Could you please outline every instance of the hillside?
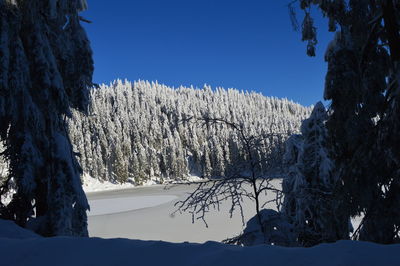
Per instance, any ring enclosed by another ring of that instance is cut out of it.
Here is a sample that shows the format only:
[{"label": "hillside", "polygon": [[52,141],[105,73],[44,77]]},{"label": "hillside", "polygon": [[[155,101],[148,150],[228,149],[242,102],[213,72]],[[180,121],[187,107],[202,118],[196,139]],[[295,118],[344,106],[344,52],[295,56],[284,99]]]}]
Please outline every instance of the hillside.
[{"label": "hillside", "polygon": [[254,156],[259,160],[260,174],[269,174],[278,168],[284,140],[293,132],[297,132],[301,121],[309,115],[310,109],[285,99],[266,97],[257,93],[218,88],[213,91],[208,85],[201,89],[181,87],[173,88],[154,82],[141,81],[133,82],[117,80],[109,85],[103,85],[90,91],[91,103],[88,117],[76,111],[70,123],[71,138],[76,150],[80,155],[80,161],[85,172],[98,179],[120,182],[130,181],[139,184],[152,180],[158,182],[186,179],[190,175],[213,177],[227,176],[238,169],[245,171],[245,157],[241,151],[242,144],[238,133],[223,124],[214,124],[194,123],[192,118],[210,117],[219,118],[235,123],[243,127],[249,136],[255,136],[276,132],[278,136],[265,139],[254,148]]}]

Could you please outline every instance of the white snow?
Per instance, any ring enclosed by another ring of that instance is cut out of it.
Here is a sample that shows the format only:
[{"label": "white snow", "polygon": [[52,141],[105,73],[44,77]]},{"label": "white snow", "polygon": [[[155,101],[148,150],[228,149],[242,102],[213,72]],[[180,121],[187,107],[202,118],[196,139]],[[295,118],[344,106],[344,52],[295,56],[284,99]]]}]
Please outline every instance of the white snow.
[{"label": "white snow", "polygon": [[[91,177],[88,173],[84,173],[82,177],[83,184],[83,188],[86,193],[99,192],[105,191],[116,190],[129,189],[137,187],[146,187],[155,185],[159,185],[159,178],[155,177],[150,178],[150,179],[145,181],[141,186],[137,186],[134,184],[134,180],[128,180],[128,182],[122,183],[115,183],[108,181],[102,181],[98,179]],[[197,181],[202,180],[200,177],[191,175],[192,176],[188,176],[187,182]]]},{"label": "white snow", "polygon": [[2,203],[7,205],[8,204],[11,202],[13,196],[16,192],[15,189],[11,189],[3,195],[0,196],[0,199]]},{"label": "white snow", "polygon": [[[124,238],[148,240],[159,240],[171,242],[182,242],[187,241],[192,242],[203,243],[210,240],[215,241],[219,241],[236,236],[244,230],[241,218],[238,212],[234,213],[234,217],[230,218],[229,213],[230,202],[224,202],[220,207],[220,211],[212,211],[205,217],[209,226],[208,229],[202,221],[196,220],[193,225],[191,215],[187,213],[179,214],[181,213],[172,214],[175,209],[174,204],[178,199],[183,200],[189,191],[193,191],[195,185],[180,185],[168,186],[167,190],[163,185],[152,185],[120,190],[102,191],[87,194],[91,208],[91,212],[89,212],[89,235],[93,237],[112,238],[119,237]],[[243,202],[244,212],[245,223],[255,215],[254,201],[246,200]],[[272,186],[279,188],[281,181],[277,179],[273,181]],[[360,219],[353,219],[353,228],[357,228]],[[275,195],[271,193],[262,200],[271,200]],[[273,203],[269,203],[266,208],[276,209]]]},{"label": "white snow", "polygon": [[192,174],[188,176],[186,180],[188,181],[186,182],[195,182],[204,181],[204,179],[196,175],[192,175]]},{"label": "white snow", "polygon": [[[158,266],[253,266],[257,265],[280,266],[288,265],[293,266],[305,265],[310,266],[340,266],[344,265],[359,266],[373,266],[377,265],[394,266],[398,265],[400,245],[380,245],[364,242],[339,241],[333,244],[324,244],[311,248],[287,248],[262,245],[251,247],[245,247],[226,245],[211,241],[203,244],[183,243],[172,243],[157,241],[150,241],[118,239],[84,238],[56,237],[48,238],[34,237],[29,233],[10,222],[0,220],[0,237],[1,265],[26,266],[44,266],[48,265],[67,266],[95,265],[100,266],[118,266],[135,265]],[[11,238],[9,232],[20,232],[15,238]]]},{"label": "white snow", "polygon": [[[240,151],[241,145],[239,133],[224,125],[211,123],[206,127],[202,127],[200,121],[195,121],[208,113],[211,117],[223,117],[236,124],[245,126],[246,134],[259,137],[266,133],[297,132],[301,121],[309,116],[311,109],[292,102],[286,99],[271,98],[252,92],[243,92],[236,90],[219,88],[213,89],[209,86],[199,89],[188,87],[171,88],[165,85],[146,81],[133,82],[117,80],[109,85],[103,85],[90,91],[90,114],[86,116],[77,111],[73,111],[73,116],[69,123],[69,133],[76,152],[80,154],[79,160],[83,169],[92,176],[111,181],[123,181],[128,177],[135,177],[136,185],[153,177],[159,177],[156,184],[168,179],[180,181],[190,173],[207,177],[211,175],[218,176],[227,169],[237,164],[242,164],[245,159]],[[271,150],[268,141],[257,146],[261,153],[269,154]],[[262,167],[267,169],[271,167],[265,160],[261,160]],[[179,125],[179,131],[176,125],[176,119],[183,121]]]},{"label": "white snow", "polygon": [[0,219],[0,239],[4,238],[21,239],[36,238],[40,238],[40,236],[29,230],[20,227],[15,224],[14,222]]},{"label": "white snow", "polygon": [[131,188],[135,187],[135,185],[131,183],[124,183],[122,184],[118,183],[114,183],[107,181],[101,181],[88,175],[89,174],[84,173],[82,178],[83,180],[83,188],[86,193],[91,192],[103,191],[114,190],[124,189]]},{"label": "white snow", "polygon": [[[196,220],[193,225],[191,215],[187,213],[182,214],[178,213],[172,214],[176,208],[174,204],[177,200],[173,200],[164,204],[156,206],[139,208],[135,210],[116,213],[112,209],[110,214],[89,216],[89,235],[93,237],[112,238],[118,237],[134,239],[151,240],[159,240],[171,242],[182,242],[187,241],[192,242],[203,243],[210,240],[217,241],[236,236],[244,229],[239,211],[235,212],[231,219],[229,214],[230,202],[225,200],[220,206],[220,211],[211,211],[207,214],[206,219],[209,226],[208,229],[201,220]],[[165,186],[159,185],[158,186],[140,187],[116,191],[110,191],[91,193],[87,193],[89,201],[93,208],[93,203],[97,200],[103,200],[132,197],[144,197],[142,203],[146,203],[146,199],[151,199],[151,197],[168,196],[178,197],[179,200],[183,200],[187,195],[187,193],[193,191],[196,186],[192,185],[176,185],[170,186],[164,190]],[[243,205],[245,222],[255,215],[255,203],[249,200],[244,200]],[[276,187],[280,186],[280,180],[274,180],[272,185]],[[276,196],[270,193],[269,196],[261,199],[270,200]],[[266,206],[268,208],[274,208],[272,203]],[[117,207],[118,204],[111,205],[110,208]]]},{"label": "white snow", "polygon": [[139,196],[123,197],[103,199],[94,200],[90,201],[90,205],[91,209],[88,216],[102,215],[118,213],[136,210],[146,208],[154,207],[171,201],[177,198],[177,196],[169,195],[162,195],[160,196]]},{"label": "white snow", "polygon": [[[262,245],[250,247],[233,246],[210,241],[202,244],[192,243],[174,243],[159,241],[133,240],[128,239],[78,238],[63,237],[43,238],[28,230],[16,226],[13,222],[0,220],[0,237],[1,265],[26,266],[44,266],[48,265],[67,266],[93,265],[100,266],[112,265],[119,266],[131,265],[162,266],[247,266],[256,265],[283,266],[287,265],[294,266],[340,266],[344,265],[361,266],[383,265],[388,266],[397,266],[400,245],[380,245],[364,242],[340,241],[333,244],[324,244],[311,248],[287,248]],[[170,239],[175,242],[198,241],[212,238],[221,240],[223,236],[228,237],[227,232],[238,232],[239,219],[227,219],[226,213],[211,213],[209,219],[210,228],[206,228],[199,222],[191,224],[188,215],[169,216],[174,200],[181,197],[192,187],[180,185],[167,190],[160,186],[146,187],[92,193],[88,193],[93,212],[89,218],[89,228],[93,236],[93,224],[98,233],[106,228],[105,234],[110,233],[109,237],[119,237],[124,236],[145,239]]]}]

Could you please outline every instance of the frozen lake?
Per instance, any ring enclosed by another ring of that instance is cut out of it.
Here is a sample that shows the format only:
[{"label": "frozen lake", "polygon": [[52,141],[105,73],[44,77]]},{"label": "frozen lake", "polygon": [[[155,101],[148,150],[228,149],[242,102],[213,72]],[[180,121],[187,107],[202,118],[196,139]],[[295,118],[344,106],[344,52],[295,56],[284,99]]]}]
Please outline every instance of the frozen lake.
[{"label": "frozen lake", "polygon": [[[140,187],[131,189],[89,193],[87,194],[92,210],[89,214],[89,233],[91,237],[114,238],[124,238],[148,240],[161,240],[171,242],[197,242],[201,243],[210,240],[218,241],[238,235],[243,229],[242,221],[239,212],[235,213],[231,219],[227,210],[230,206],[229,202],[223,203],[220,211],[209,212],[206,218],[209,227],[207,228],[203,222],[198,220],[193,225],[191,215],[186,213],[170,215],[175,210],[174,203],[180,199],[184,199],[186,194],[195,188],[194,186],[178,185],[167,189],[163,186]],[[248,200],[243,203],[244,209],[244,215],[246,221],[256,214],[253,201]],[[274,181],[275,186],[280,187],[280,180]],[[271,199],[275,195],[271,193]]]}]

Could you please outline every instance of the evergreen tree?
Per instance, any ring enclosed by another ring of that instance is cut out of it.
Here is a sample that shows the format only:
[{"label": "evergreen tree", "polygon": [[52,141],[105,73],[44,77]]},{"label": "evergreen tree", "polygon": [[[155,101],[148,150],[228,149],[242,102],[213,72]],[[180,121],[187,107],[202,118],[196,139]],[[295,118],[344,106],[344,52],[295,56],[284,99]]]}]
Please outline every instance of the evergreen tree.
[{"label": "evergreen tree", "polygon": [[74,155],[66,127],[66,117],[71,115],[70,107],[85,111],[88,100],[87,87],[91,85],[93,66],[90,46],[80,22],[78,12],[87,7],[84,0],[15,1],[0,0],[0,135],[5,144],[5,155],[9,163],[9,175],[2,187],[0,194],[7,193],[11,181],[15,182],[16,192],[8,205],[0,204],[1,217],[14,220],[23,227],[28,227],[45,236],[64,235],[87,236],[87,221],[86,212],[89,208],[87,200],[82,188],[80,179],[81,169]]},{"label": "evergreen tree", "polygon": [[[308,116],[311,110],[284,99],[268,98],[256,93],[244,93],[233,89],[225,90],[219,87],[214,91],[207,85],[203,90],[181,87],[174,89],[161,84],[142,81],[132,83],[127,81],[116,81],[108,86],[103,85],[90,91],[91,100],[88,117],[76,111],[68,126],[76,149],[81,155],[80,160],[85,171],[92,177],[108,180],[115,176],[114,181],[123,181],[128,176],[140,183],[161,176],[165,179],[181,180],[186,178],[189,174],[207,177],[220,177],[246,163],[245,153],[241,152],[242,146],[237,132],[221,125],[195,125],[187,122],[192,117],[201,117],[206,114],[220,116],[239,124],[243,124],[249,130],[249,134],[258,135],[257,132],[295,132],[299,129],[300,121]],[[264,156],[272,153],[281,154],[283,139],[275,138],[271,144],[265,142],[257,145],[253,152],[260,171],[270,171],[270,163],[280,164],[279,158],[272,159]],[[114,163],[115,157],[127,157],[125,162],[131,162],[122,179],[117,172],[121,172],[121,165]],[[277,147],[273,153],[268,149],[272,146]]]},{"label": "evergreen tree", "polygon": [[316,29],[309,14],[311,5],[316,5],[329,20],[329,30],[337,33],[329,46],[325,57],[328,64],[328,72],[326,76],[324,99],[331,100],[330,116],[327,122],[328,133],[332,143],[333,157],[335,161],[335,171],[340,180],[338,190],[338,210],[345,216],[365,215],[359,230],[355,231],[355,238],[382,243],[391,243],[400,241],[400,171],[400,164],[399,142],[400,114],[399,110],[400,100],[400,2],[396,0],[379,0],[371,1],[349,0],[319,1],[300,0],[300,7],[307,13],[303,25],[303,39],[309,41],[310,50],[315,50],[316,38]]},{"label": "evergreen tree", "polygon": [[324,105],[320,102],[315,106],[310,118],[304,121],[301,127],[301,135],[292,136],[287,143],[287,148],[285,156],[286,163],[288,167],[288,174],[283,183],[283,191],[285,196],[283,213],[285,213],[293,227],[299,245],[304,246],[310,246],[325,242],[329,242],[348,238],[349,234],[348,229],[348,225],[349,217],[342,217],[337,215],[336,202],[334,191],[336,185],[336,181],[333,170],[334,163],[330,160],[327,139],[327,131],[325,127],[325,123],[328,117]]}]

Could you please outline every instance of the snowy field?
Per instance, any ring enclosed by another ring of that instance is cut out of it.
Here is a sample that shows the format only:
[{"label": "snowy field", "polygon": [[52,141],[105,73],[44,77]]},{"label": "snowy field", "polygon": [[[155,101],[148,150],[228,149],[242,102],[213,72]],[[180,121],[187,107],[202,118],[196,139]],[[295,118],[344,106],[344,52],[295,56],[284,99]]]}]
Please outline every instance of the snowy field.
[{"label": "snowy field", "polygon": [[1,265],[14,266],[72,266],[87,266],[91,265],[102,266],[124,266],[128,265],[165,266],[255,266],[263,265],[276,266],[372,266],[380,265],[385,266],[399,266],[400,245],[385,246],[362,242],[340,241],[334,244],[325,244],[310,248],[286,248],[271,246],[239,247],[212,242],[208,242],[204,244],[172,243],[157,241],[150,241],[118,239],[84,238],[69,238],[65,237],[43,238],[16,226],[12,222],[0,220],[0,237]]}]

